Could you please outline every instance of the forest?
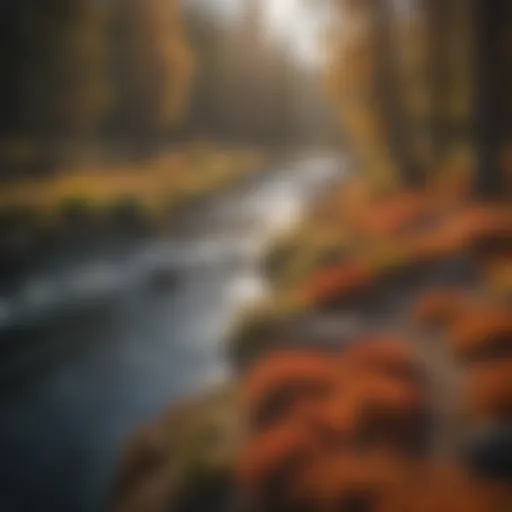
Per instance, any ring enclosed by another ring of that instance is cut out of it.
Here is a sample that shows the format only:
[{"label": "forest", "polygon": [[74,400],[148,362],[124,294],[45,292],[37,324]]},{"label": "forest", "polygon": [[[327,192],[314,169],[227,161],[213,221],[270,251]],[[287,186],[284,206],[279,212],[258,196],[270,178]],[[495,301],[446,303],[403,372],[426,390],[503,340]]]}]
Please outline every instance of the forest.
[{"label": "forest", "polygon": [[311,141],[318,126],[304,127],[304,117],[315,110],[313,77],[296,62],[286,46],[265,36],[262,15],[258,2],[248,2],[241,20],[237,23],[208,13],[208,9],[186,1],[182,7],[177,0],[113,0],[109,2],[54,0],[42,3],[35,0],[3,2],[1,22],[2,51],[0,58],[4,78],[0,92],[1,109],[2,171],[3,179],[43,172],[95,152],[115,155],[118,159],[126,155],[149,155],[194,139],[202,139],[248,145],[282,146]]},{"label": "forest", "polygon": [[0,337],[6,352],[0,374],[0,450],[14,462],[0,482],[0,493],[12,510],[155,512],[500,512],[512,511],[512,110],[512,2],[504,0],[10,0],[0,7],[0,109]]},{"label": "forest", "polygon": [[108,2],[85,0],[23,0],[3,2],[0,23],[1,43],[0,62],[4,78],[0,87],[0,178],[1,272],[7,279],[24,273],[36,253],[50,252],[63,243],[66,234],[79,228],[91,237],[113,230],[160,230],[167,227],[185,207],[217,191],[225,189],[261,169],[264,159],[297,147],[328,143],[332,136],[332,125],[324,114],[327,110],[316,87],[317,73],[302,64],[286,43],[265,33],[265,13],[259,1],[247,2],[236,20],[210,11],[206,4],[173,0],[113,0]]}]

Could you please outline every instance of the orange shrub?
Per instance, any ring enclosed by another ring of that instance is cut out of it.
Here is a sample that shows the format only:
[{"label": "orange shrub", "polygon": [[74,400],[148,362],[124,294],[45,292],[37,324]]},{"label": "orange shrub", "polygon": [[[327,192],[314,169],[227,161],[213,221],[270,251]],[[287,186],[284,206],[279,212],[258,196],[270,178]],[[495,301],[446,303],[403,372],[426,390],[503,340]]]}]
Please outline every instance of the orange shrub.
[{"label": "orange shrub", "polygon": [[420,265],[433,263],[455,255],[467,248],[467,240],[464,234],[454,229],[450,226],[444,226],[416,234],[406,237],[403,242],[411,258],[411,262]]},{"label": "orange shrub", "polygon": [[[488,512],[496,509],[488,508],[491,500],[485,489],[470,475],[456,466],[440,463],[427,462],[409,481],[409,508],[404,509],[408,512]],[[388,508],[388,512],[396,512]]]},{"label": "orange shrub", "polygon": [[510,308],[503,307],[468,309],[463,314],[458,315],[450,327],[450,343],[456,355],[463,358],[477,358],[506,352],[512,350],[512,317]]},{"label": "orange shrub", "polygon": [[261,428],[286,416],[297,403],[303,401],[314,400],[328,392],[333,386],[335,382],[335,368],[331,360],[328,356],[313,352],[304,352],[288,350],[274,353],[257,364],[245,377],[242,382],[241,393],[241,406],[246,415],[251,426],[257,428]]},{"label": "orange shrub", "polygon": [[381,451],[362,453],[352,450],[338,453],[325,453],[321,454],[309,464],[298,474],[294,488],[294,503],[320,511],[359,510],[378,510],[377,506],[389,495],[397,491],[404,477],[406,465],[402,460],[389,452]]},{"label": "orange shrub", "polygon": [[421,415],[425,409],[425,402],[421,389],[413,381],[401,379],[403,373],[384,374],[375,366],[359,367],[355,365],[350,369],[346,366],[342,366],[342,372],[339,377],[333,384],[330,391],[309,401],[301,400],[288,410],[286,418],[304,425],[312,432],[323,446],[332,446],[337,447],[350,445],[359,440],[391,446],[400,449],[417,433],[417,428],[421,423]]},{"label": "orange shrub", "polygon": [[385,236],[397,234],[402,230],[414,225],[414,222],[418,220],[427,213],[427,205],[426,197],[422,194],[408,192],[404,192],[394,197],[380,202],[368,208],[361,211],[355,223],[355,228],[367,235],[372,236]]},{"label": "orange shrub", "polygon": [[406,237],[403,241],[413,262],[422,263],[429,263],[453,256],[460,252],[474,248],[486,250],[490,247],[509,247],[512,240],[512,221],[511,210],[504,207],[473,205],[464,209],[460,212],[449,215],[437,226]]},{"label": "orange shrub", "polygon": [[355,452],[344,452],[337,455],[325,455],[312,462],[297,478],[295,497],[295,503],[308,506],[315,511],[335,512],[354,510],[370,510],[374,512],[477,512],[508,511],[511,497],[510,489],[505,485],[479,481],[455,466],[427,461],[418,461],[414,463],[385,452],[374,452],[362,454]]},{"label": "orange shrub", "polygon": [[341,391],[338,389],[337,391],[307,411],[307,415],[303,413],[300,417],[302,421],[306,421],[309,427],[319,438],[323,446],[333,446],[338,448],[345,445],[352,443],[359,433],[360,427],[360,411],[354,394],[345,390]]},{"label": "orange shrub", "polygon": [[337,300],[341,300],[369,289],[373,283],[373,273],[370,265],[363,262],[352,261],[338,265],[333,265],[317,273],[304,285],[303,292],[304,301],[307,305],[314,306],[320,306],[325,305]]},{"label": "orange shrub", "polygon": [[262,498],[267,494],[270,489],[284,494],[287,483],[300,469],[306,465],[316,452],[317,446],[313,437],[301,424],[288,422],[278,427],[269,429],[250,440],[243,449],[238,460],[236,470],[236,478],[238,483],[247,494],[257,497]]},{"label": "orange shrub", "polygon": [[462,291],[453,289],[434,289],[421,296],[414,306],[412,315],[415,322],[421,325],[434,325],[439,326],[444,324],[451,319],[464,308],[468,301],[467,297]]},{"label": "orange shrub", "polygon": [[477,364],[470,368],[468,377],[466,393],[467,408],[471,417],[484,420],[495,419],[512,419],[512,359],[506,359]]},{"label": "orange shrub", "polygon": [[345,372],[350,376],[352,371],[357,371],[363,369],[367,371],[376,372],[390,376],[405,377],[409,378],[415,376],[418,370],[412,351],[406,342],[398,339],[390,338],[357,339],[345,352],[341,358],[341,364],[340,371]]},{"label": "orange shrub", "polygon": [[483,271],[483,275],[487,289],[497,296],[512,298],[512,252],[503,256],[491,258],[488,261],[484,262]]},{"label": "orange shrub", "polygon": [[422,425],[424,412],[426,407],[425,398],[418,386],[397,379],[375,374],[364,374],[354,378],[351,400],[357,412],[358,418],[357,428],[359,437],[365,442],[390,444],[395,447],[400,447],[409,442],[417,433],[417,429]]},{"label": "orange shrub", "polygon": [[498,205],[475,204],[468,207],[460,213],[449,218],[445,226],[445,230],[456,232],[465,240],[468,245],[477,249],[484,254],[498,252],[512,249],[512,209],[509,207]]}]

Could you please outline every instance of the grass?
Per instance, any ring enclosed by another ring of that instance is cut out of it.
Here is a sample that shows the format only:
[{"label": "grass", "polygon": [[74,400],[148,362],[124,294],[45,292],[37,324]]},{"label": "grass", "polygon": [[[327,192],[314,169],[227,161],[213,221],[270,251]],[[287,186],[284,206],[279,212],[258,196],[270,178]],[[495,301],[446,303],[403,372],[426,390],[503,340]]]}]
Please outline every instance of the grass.
[{"label": "grass", "polygon": [[105,214],[118,204],[134,204],[155,219],[173,212],[189,201],[200,198],[233,182],[242,176],[257,169],[261,165],[262,155],[253,150],[236,150],[219,148],[212,145],[195,144],[182,151],[154,158],[144,163],[118,165],[113,167],[86,169],[62,169],[45,180],[31,181],[22,181],[4,185],[0,191],[0,211],[19,212],[31,211],[46,221],[51,222],[60,219],[62,214],[76,213],[79,209],[80,214]]}]

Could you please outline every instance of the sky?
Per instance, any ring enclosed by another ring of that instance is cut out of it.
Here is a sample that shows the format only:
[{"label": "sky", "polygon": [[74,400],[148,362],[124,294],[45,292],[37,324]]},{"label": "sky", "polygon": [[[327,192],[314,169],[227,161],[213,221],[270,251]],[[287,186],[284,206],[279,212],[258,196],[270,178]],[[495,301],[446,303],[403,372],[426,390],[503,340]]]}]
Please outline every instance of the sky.
[{"label": "sky", "polygon": [[319,54],[318,41],[323,19],[321,13],[313,8],[305,6],[304,0],[265,0],[268,21],[270,29],[277,34],[279,34],[291,43],[297,54],[307,62],[313,65],[317,63],[319,59]]},{"label": "sky", "polygon": [[[267,25],[271,35],[283,39],[303,62],[311,66],[316,66],[321,63],[320,54],[318,48],[319,33],[328,13],[319,11],[318,8],[307,7],[305,0],[262,0]],[[229,17],[236,17],[242,12],[248,0],[187,0],[188,2],[200,5]]]}]

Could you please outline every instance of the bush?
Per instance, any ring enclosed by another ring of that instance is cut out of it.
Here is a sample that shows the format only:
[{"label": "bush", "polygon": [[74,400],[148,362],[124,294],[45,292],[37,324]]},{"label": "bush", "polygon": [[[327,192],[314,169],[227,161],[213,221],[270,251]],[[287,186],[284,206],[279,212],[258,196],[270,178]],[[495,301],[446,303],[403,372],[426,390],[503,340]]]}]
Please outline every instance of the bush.
[{"label": "bush", "polygon": [[414,306],[412,315],[415,322],[422,326],[443,326],[462,310],[467,303],[467,298],[463,291],[454,289],[433,289],[421,296]]},{"label": "bush", "polygon": [[[236,470],[237,480],[243,491],[252,497],[266,504],[270,501],[282,498],[285,490],[281,485],[286,486],[286,479],[290,477],[290,473],[296,470],[297,462],[300,466],[307,463],[307,458],[315,452],[315,444],[313,439],[306,429],[295,423],[286,423],[275,428],[270,429],[251,439],[244,447],[240,455]],[[271,490],[278,491],[277,493],[268,492]]]},{"label": "bush", "polygon": [[485,421],[506,420],[510,418],[512,414],[512,361],[509,359],[499,360],[477,364],[471,367],[468,375],[467,402],[467,408],[469,413],[472,418],[478,421]]},{"label": "bush", "polygon": [[462,359],[472,361],[493,358],[512,353],[512,318],[510,314],[510,308],[504,307],[485,307],[480,308],[469,308],[459,314],[450,327],[450,344],[456,356]]},{"label": "bush", "polygon": [[349,297],[352,302],[355,296],[360,296],[366,294],[370,289],[374,283],[372,271],[371,267],[363,262],[359,261],[348,261],[345,263],[330,266],[317,272],[304,286],[303,291],[306,303],[314,307],[323,307],[343,301]]},{"label": "bush", "polygon": [[335,383],[335,369],[330,358],[314,352],[303,352],[290,350],[274,353],[258,363],[248,374],[242,382],[242,406],[251,426],[258,430],[277,423],[290,413],[298,403],[317,399],[329,392]]}]

